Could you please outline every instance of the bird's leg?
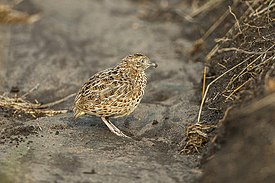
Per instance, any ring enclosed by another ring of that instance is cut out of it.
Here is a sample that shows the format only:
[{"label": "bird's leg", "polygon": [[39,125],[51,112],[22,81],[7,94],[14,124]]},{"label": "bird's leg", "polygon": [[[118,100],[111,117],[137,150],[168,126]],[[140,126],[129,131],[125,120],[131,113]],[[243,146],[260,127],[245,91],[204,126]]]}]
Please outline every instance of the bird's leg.
[{"label": "bird's leg", "polygon": [[116,126],[111,123],[111,121],[107,120],[109,119],[105,117],[101,117],[102,120],[107,126],[111,131],[112,132],[117,135],[123,137],[130,138],[130,137],[126,135],[117,128]]}]

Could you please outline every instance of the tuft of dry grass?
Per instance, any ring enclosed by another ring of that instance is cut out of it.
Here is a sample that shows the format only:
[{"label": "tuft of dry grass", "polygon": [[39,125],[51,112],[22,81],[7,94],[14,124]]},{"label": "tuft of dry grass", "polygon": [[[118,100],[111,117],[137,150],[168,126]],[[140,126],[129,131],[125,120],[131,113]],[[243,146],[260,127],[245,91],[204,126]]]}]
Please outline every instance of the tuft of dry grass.
[{"label": "tuft of dry grass", "polygon": [[185,133],[186,138],[185,140],[186,142],[184,147],[180,152],[180,153],[187,154],[195,153],[199,153],[200,151],[199,149],[203,147],[204,144],[209,141],[209,138],[208,133],[214,130],[217,126],[204,123],[196,123],[191,125],[190,125],[186,128]]},{"label": "tuft of dry grass", "polygon": [[66,113],[69,111],[67,110],[55,110],[49,109],[50,107],[65,101],[74,96],[76,94],[72,94],[68,96],[59,100],[47,104],[33,103],[21,97],[10,97],[2,95],[0,95],[0,108],[11,111],[15,115],[25,114],[26,115],[30,115],[34,118],[35,118],[43,116],[53,116],[59,114]]}]

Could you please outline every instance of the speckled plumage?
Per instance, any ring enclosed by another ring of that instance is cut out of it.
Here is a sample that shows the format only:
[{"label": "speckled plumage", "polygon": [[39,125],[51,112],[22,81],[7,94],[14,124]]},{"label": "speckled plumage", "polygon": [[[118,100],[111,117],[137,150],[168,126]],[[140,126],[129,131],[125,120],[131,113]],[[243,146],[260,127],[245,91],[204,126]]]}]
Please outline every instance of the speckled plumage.
[{"label": "speckled plumage", "polygon": [[109,117],[113,117],[115,118],[124,116],[129,114],[134,111],[134,110],[140,102],[143,96],[145,87],[146,87],[147,79],[144,71],[151,66],[157,67],[156,63],[151,63],[148,57],[141,54],[135,54],[127,56],[116,66],[99,72],[91,77],[80,89],[75,99],[74,112],[75,118],[86,114],[90,115],[94,115],[100,117],[113,133],[118,134],[116,135],[127,137],[108,120]]}]

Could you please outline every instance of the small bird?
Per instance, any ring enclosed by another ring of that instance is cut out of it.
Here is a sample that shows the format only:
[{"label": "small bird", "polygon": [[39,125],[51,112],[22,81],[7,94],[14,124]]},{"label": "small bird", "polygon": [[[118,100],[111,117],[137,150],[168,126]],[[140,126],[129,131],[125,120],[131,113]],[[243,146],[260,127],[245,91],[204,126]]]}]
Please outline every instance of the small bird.
[{"label": "small bird", "polygon": [[152,66],[157,68],[157,64],[150,61],[150,60],[147,56],[138,53],[138,54],[129,55],[122,59],[122,61],[116,66],[102,71],[97,73],[91,77],[89,79],[80,89],[78,93],[75,98],[73,112],[74,110],[74,119],[86,114],[101,117],[102,120],[113,133],[119,136],[124,137],[129,137],[122,132],[114,125],[113,125],[109,119],[111,117],[115,118],[122,117],[129,114],[133,112],[140,102],[144,94],[144,92],[147,82],[147,78],[145,74],[146,69]]}]

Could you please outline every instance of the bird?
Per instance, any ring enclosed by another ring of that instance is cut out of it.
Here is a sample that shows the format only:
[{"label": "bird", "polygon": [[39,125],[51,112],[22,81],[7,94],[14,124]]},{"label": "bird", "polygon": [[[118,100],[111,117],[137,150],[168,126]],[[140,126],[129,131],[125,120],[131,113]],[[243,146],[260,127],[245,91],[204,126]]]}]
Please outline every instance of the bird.
[{"label": "bird", "polygon": [[131,114],[135,110],[142,99],[147,82],[147,77],[144,71],[150,67],[157,67],[156,62],[151,62],[148,57],[140,53],[132,54],[125,57],[115,66],[99,72],[90,77],[87,82],[85,82],[79,90],[75,98],[73,110],[74,114],[74,120],[84,115],[88,115],[100,117],[101,119],[111,131],[118,136],[130,138],[121,131],[111,122],[109,118],[119,118]]}]

